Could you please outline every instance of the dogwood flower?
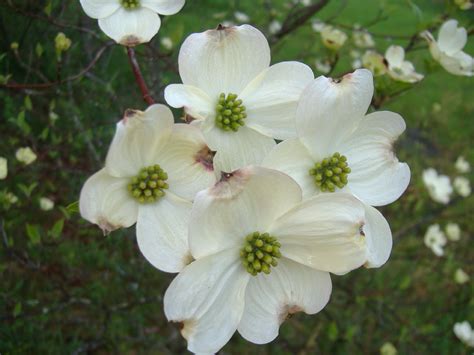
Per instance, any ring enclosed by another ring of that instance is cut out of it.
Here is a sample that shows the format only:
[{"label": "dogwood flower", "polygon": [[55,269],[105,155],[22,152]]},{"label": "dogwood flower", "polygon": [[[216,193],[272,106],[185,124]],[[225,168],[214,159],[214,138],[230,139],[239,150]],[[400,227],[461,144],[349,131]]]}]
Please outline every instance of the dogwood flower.
[{"label": "dogwood flower", "polygon": [[236,11],[235,13],[234,11],[234,16],[236,20],[242,23],[244,23],[250,21],[250,17],[245,13],[240,11]]},{"label": "dogwood flower", "polygon": [[50,199],[45,197],[43,197],[39,199],[39,203],[41,210],[46,211],[52,210],[53,209],[55,204],[53,203],[55,202]]},{"label": "dogwood flower", "polygon": [[465,344],[470,347],[474,347],[474,331],[471,326],[469,322],[465,321],[462,322],[456,323],[454,324],[453,330],[456,336]]},{"label": "dogwood flower", "polygon": [[455,167],[459,173],[467,173],[471,171],[471,167],[469,162],[462,156],[459,156],[456,161],[455,163]]},{"label": "dogwood flower", "polygon": [[452,222],[446,224],[445,231],[447,236],[450,241],[459,241],[461,236],[461,230],[458,224],[456,223],[450,223]]},{"label": "dogwood flower", "polygon": [[427,247],[431,249],[434,254],[439,257],[444,255],[444,249],[443,249],[447,242],[447,240],[443,232],[440,228],[439,223],[434,225],[430,225],[427,230],[424,237],[424,242]]},{"label": "dogwood flower", "polygon": [[450,195],[452,194],[453,190],[449,177],[445,175],[439,175],[437,171],[432,168],[430,168],[423,171],[422,179],[425,185],[428,190],[430,196],[434,201],[445,204],[449,203],[450,199]]},{"label": "dogwood flower", "polygon": [[[301,190],[297,183],[286,175],[273,170],[256,167],[247,167],[224,176],[215,186],[197,194],[194,204],[189,227],[189,240],[191,253],[195,260],[190,264],[173,280],[164,297],[164,308],[166,316],[169,320],[182,323],[181,333],[188,343],[188,350],[198,353],[214,353],[224,346],[236,330],[246,339],[254,343],[263,344],[271,341],[278,335],[279,327],[289,314],[301,311],[310,314],[318,313],[327,303],[331,292],[331,283],[329,272],[345,273],[378,259],[389,251],[390,245],[378,238],[379,234],[384,234],[389,227],[378,212],[367,211],[359,201],[348,194],[320,195],[303,202]],[[367,214],[379,214],[375,224],[368,223]]]},{"label": "dogwood flower", "polygon": [[169,108],[163,105],[152,105],[144,112],[131,110],[127,110],[123,119],[118,123],[115,135],[107,155],[105,167],[90,177],[83,186],[80,197],[80,211],[83,218],[98,225],[105,233],[121,228],[129,227],[136,223],[138,245],[141,251],[151,264],[164,271],[177,272],[189,262],[187,239],[187,224],[194,196],[199,191],[215,183],[215,176],[212,169],[212,155],[209,151],[199,130],[195,127],[184,124],[173,125],[173,116]]},{"label": "dogwood flower", "polygon": [[410,170],[407,164],[399,162],[393,151],[393,143],[405,129],[405,122],[398,114],[386,111],[366,114],[372,98],[374,88],[371,72],[365,69],[360,69],[337,80],[321,76],[314,80],[306,89],[301,98],[296,117],[297,138],[287,140],[277,145],[263,161],[264,166],[283,171],[297,181],[302,188],[305,198],[321,192],[347,191],[353,194],[362,201],[373,206],[380,206],[388,204],[398,199],[407,187],[410,180]]},{"label": "dogwood flower", "polygon": [[34,162],[37,158],[37,156],[30,147],[22,147],[17,150],[15,155],[17,160],[22,163],[26,165],[28,165]]},{"label": "dogwood flower", "polygon": [[440,63],[443,68],[451,74],[465,76],[472,76],[474,73],[474,58],[462,51],[467,42],[467,32],[465,28],[461,27],[458,28],[458,23],[454,18],[443,23],[439,31],[437,42],[429,31],[425,31],[420,35],[428,41],[430,52],[433,58]]},{"label": "dogwood flower", "polygon": [[470,180],[465,177],[461,176],[454,178],[453,185],[455,190],[460,196],[464,197],[468,197],[471,193],[471,189]]},{"label": "dogwood flower", "polygon": [[352,35],[352,37],[353,41],[356,47],[363,48],[370,48],[375,46],[375,43],[370,33],[364,30],[359,29],[355,29]]},{"label": "dogwood flower", "polygon": [[332,50],[338,50],[343,46],[347,39],[347,34],[340,30],[329,25],[325,25],[321,32],[320,32],[323,44],[328,48]]},{"label": "dogwood flower", "polygon": [[458,6],[459,9],[464,10],[468,10],[474,7],[474,4],[469,0],[454,0],[455,5]]},{"label": "dogwood flower", "polygon": [[276,19],[270,22],[268,29],[270,34],[274,34],[278,33],[281,29],[282,27],[282,23]]},{"label": "dogwood flower", "polygon": [[179,70],[183,84],[169,85],[165,91],[165,98],[169,105],[176,108],[184,107],[187,114],[195,119],[196,124],[200,126],[209,147],[216,152],[214,159],[214,167],[218,170],[229,172],[250,164],[259,164],[263,158],[276,144],[274,139],[286,139],[295,135],[294,120],[297,103],[304,88],[313,78],[313,74],[309,66],[296,62],[282,62],[269,67],[270,61],[270,49],[267,41],[261,32],[248,24],[236,27],[224,28],[193,34],[186,39],[181,48],[179,56]]},{"label": "dogwood flower", "polygon": [[324,74],[326,74],[330,72],[331,70],[331,63],[327,60],[317,59],[315,62],[315,66],[316,70]]},{"label": "dogwood flower", "polygon": [[385,58],[380,54],[373,50],[367,50],[363,55],[361,59],[362,65],[365,68],[371,71],[374,76],[378,76],[383,75],[387,73],[387,62]]},{"label": "dogwood flower", "polygon": [[0,157],[0,180],[2,180],[6,178],[8,174],[8,162],[6,158],[2,157]]},{"label": "dogwood flower", "polygon": [[118,43],[127,46],[134,46],[143,43],[149,42],[158,32],[161,25],[161,21],[158,14],[165,15],[173,15],[180,11],[185,4],[185,0],[80,0],[83,9],[88,16],[98,20],[99,26],[104,33]]},{"label": "dogwood flower", "polygon": [[389,76],[395,80],[403,82],[414,83],[422,80],[424,76],[421,74],[417,73],[412,63],[408,61],[404,60],[405,52],[403,47],[399,46],[391,45],[385,53],[385,58],[387,62],[388,66],[388,72]]},{"label": "dogwood flower", "polygon": [[469,281],[470,278],[468,274],[463,270],[459,268],[455,271],[454,279],[455,277],[455,282],[459,284],[464,284]]},{"label": "dogwood flower", "polygon": [[398,353],[398,352],[394,345],[390,342],[385,342],[380,349],[380,355],[397,355]]}]

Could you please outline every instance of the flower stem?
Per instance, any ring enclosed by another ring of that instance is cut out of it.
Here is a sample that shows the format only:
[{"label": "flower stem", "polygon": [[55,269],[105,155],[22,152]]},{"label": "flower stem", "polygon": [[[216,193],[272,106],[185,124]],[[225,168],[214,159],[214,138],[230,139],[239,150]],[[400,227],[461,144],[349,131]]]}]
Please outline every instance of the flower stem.
[{"label": "flower stem", "polygon": [[130,64],[136,80],[142,94],[144,101],[150,106],[156,102],[150,94],[147,86],[141,72],[138,62],[136,58],[135,50],[131,47],[127,47],[127,51],[129,59]]}]

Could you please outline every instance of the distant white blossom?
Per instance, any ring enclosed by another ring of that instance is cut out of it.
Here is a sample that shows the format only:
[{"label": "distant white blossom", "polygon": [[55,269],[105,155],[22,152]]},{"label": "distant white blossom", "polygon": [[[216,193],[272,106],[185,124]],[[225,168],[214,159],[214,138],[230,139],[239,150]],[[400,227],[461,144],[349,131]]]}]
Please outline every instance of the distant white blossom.
[{"label": "distant white blossom", "polygon": [[450,241],[459,241],[461,236],[461,230],[458,224],[454,223],[448,223],[445,228],[445,231],[447,236]]},{"label": "distant white blossom", "polygon": [[355,45],[356,46],[360,48],[371,48],[375,46],[375,43],[370,33],[364,30],[355,30],[352,35],[353,40]]},{"label": "distant white blossom", "polygon": [[2,180],[6,178],[8,174],[8,162],[6,158],[2,157],[0,157],[0,180]]},{"label": "distant white blossom", "polygon": [[397,355],[398,353],[398,352],[394,345],[390,342],[385,342],[380,349],[380,355]]},{"label": "distant white blossom", "polygon": [[273,20],[269,25],[269,31],[271,34],[275,34],[281,30],[282,26],[281,22],[277,20]]},{"label": "distant white blossom", "polygon": [[423,181],[428,190],[430,196],[434,201],[445,204],[449,203],[450,199],[450,195],[452,194],[453,190],[449,177],[445,175],[439,175],[437,171],[432,168],[430,168],[423,171]]},{"label": "distant white blossom", "polygon": [[380,54],[373,50],[369,50],[364,53],[361,59],[362,59],[362,66],[367,69],[368,69],[372,72],[374,76],[379,76],[387,73],[387,64],[385,58]]},{"label": "distant white blossom", "polygon": [[28,165],[34,162],[37,158],[37,156],[30,147],[22,147],[24,148],[19,148],[16,152],[16,159],[22,163],[26,165]]},{"label": "distant white blossom", "polygon": [[460,196],[464,197],[468,197],[471,193],[471,187],[470,182],[468,178],[461,176],[459,176],[454,179],[453,184],[455,190]]},{"label": "distant white blossom", "polygon": [[391,45],[387,50],[385,54],[385,59],[387,60],[388,68],[388,72],[389,76],[395,80],[403,82],[414,83],[422,80],[424,76],[421,74],[417,73],[412,63],[406,60],[405,59],[405,52],[403,47],[399,46]]},{"label": "distant white blossom", "polygon": [[171,50],[173,47],[173,42],[171,38],[169,37],[163,37],[160,42],[163,47],[168,50]]},{"label": "distant white blossom", "polygon": [[455,5],[457,5],[459,9],[464,10],[468,10],[474,7],[474,4],[469,0],[454,0]]},{"label": "distant white blossom", "polygon": [[456,161],[455,163],[455,167],[459,173],[467,173],[471,171],[471,167],[469,162],[462,156],[459,156]]},{"label": "distant white blossom", "polygon": [[10,203],[10,204],[14,204],[18,202],[19,199],[18,198],[16,195],[10,192],[7,192],[5,195],[5,197],[6,201]]},{"label": "distant white blossom", "polygon": [[474,332],[471,326],[468,321],[464,321],[459,323],[455,323],[453,330],[456,336],[465,344],[470,347],[474,347]]},{"label": "distant white blossom", "polygon": [[246,23],[249,22],[250,18],[248,15],[240,11],[236,11],[235,13],[234,11],[234,16],[236,20],[242,23]]},{"label": "distant white blossom", "polygon": [[338,50],[343,46],[347,39],[347,34],[340,30],[329,25],[326,25],[320,32],[323,44],[328,48],[334,50]]},{"label": "distant white blossom", "polygon": [[474,74],[474,58],[468,54],[462,51],[467,42],[467,33],[466,29],[462,27],[458,27],[458,20],[451,19],[443,23],[439,31],[437,42],[429,31],[425,31],[420,35],[428,41],[431,54],[435,60],[439,62],[443,66],[445,70],[454,75],[471,76]]},{"label": "distant white blossom", "polygon": [[326,74],[330,72],[331,70],[331,65],[329,61],[325,60],[317,59],[315,62],[315,67],[317,70],[323,74]]},{"label": "distant white blossom", "polygon": [[424,242],[427,247],[431,249],[434,254],[439,257],[444,255],[444,249],[443,249],[447,242],[447,240],[443,232],[440,228],[439,223],[434,225],[430,225],[427,230],[424,237]]},{"label": "distant white blossom", "polygon": [[469,281],[470,277],[469,276],[463,269],[459,268],[455,271],[455,273],[454,278],[456,283],[461,284],[463,284]]},{"label": "distant white blossom", "polygon": [[325,23],[319,20],[314,20],[311,25],[313,30],[318,33],[322,31],[326,25]]},{"label": "distant white blossom", "polygon": [[41,210],[46,211],[52,210],[53,209],[55,204],[53,203],[55,202],[50,199],[45,197],[41,197],[43,198],[40,198],[39,203]]}]

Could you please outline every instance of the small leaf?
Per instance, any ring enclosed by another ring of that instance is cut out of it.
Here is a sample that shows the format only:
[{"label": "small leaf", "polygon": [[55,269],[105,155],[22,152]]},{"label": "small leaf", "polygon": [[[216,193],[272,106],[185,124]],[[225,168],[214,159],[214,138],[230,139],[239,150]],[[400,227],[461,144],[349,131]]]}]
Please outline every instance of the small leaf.
[{"label": "small leaf", "polygon": [[20,315],[22,311],[22,306],[21,302],[17,302],[13,310],[13,317],[16,317]]},{"label": "small leaf", "polygon": [[66,206],[66,211],[71,214],[79,213],[79,201],[76,201]]},{"label": "small leaf", "polygon": [[29,111],[31,111],[33,107],[32,108],[32,104],[30,96],[26,96],[24,100],[25,109]]},{"label": "small leaf", "polygon": [[27,224],[26,227],[26,231],[29,238],[30,242],[34,245],[40,244],[41,240],[41,236],[40,234],[39,227],[36,225]]},{"label": "small leaf", "polygon": [[51,237],[55,239],[59,238],[62,232],[64,225],[64,219],[57,220],[50,231],[50,233]]}]

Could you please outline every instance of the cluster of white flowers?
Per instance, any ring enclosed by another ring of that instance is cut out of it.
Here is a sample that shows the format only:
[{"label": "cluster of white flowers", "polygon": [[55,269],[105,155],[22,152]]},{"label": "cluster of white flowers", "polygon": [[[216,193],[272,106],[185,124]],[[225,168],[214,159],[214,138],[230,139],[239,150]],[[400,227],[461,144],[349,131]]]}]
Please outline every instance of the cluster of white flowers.
[{"label": "cluster of white flowers", "polygon": [[468,346],[470,347],[474,347],[474,331],[468,321],[464,321],[459,323],[455,323],[453,330],[455,334],[458,338],[460,340]]},{"label": "cluster of white flowers", "polygon": [[332,288],[330,274],[340,275],[363,266],[369,268],[380,267],[388,260],[392,246],[392,235],[387,221],[374,206],[388,205],[400,197],[410,181],[410,168],[395,157],[392,144],[405,129],[405,122],[398,114],[386,111],[367,114],[374,90],[372,73],[364,68],[336,80],[322,76],[315,79],[309,66],[298,62],[284,62],[270,65],[270,48],[263,34],[249,24],[191,34],[184,42],[179,52],[179,72],[183,84],[171,84],[165,90],[165,100],[171,107],[184,108],[187,117],[193,118],[191,124],[175,124],[170,109],[160,104],[149,107],[146,111],[128,110],[119,122],[103,168],[88,179],[80,194],[80,210],[83,217],[98,226],[106,233],[135,225],[139,248],[149,262],[162,271],[179,273],[167,290],[164,299],[165,314],[170,321],[182,323],[181,333],[188,343],[188,350],[198,353],[213,353],[223,347],[236,330],[247,340],[259,344],[271,342],[278,334],[280,325],[288,315],[300,311],[313,315],[323,309],[329,300]]}]

